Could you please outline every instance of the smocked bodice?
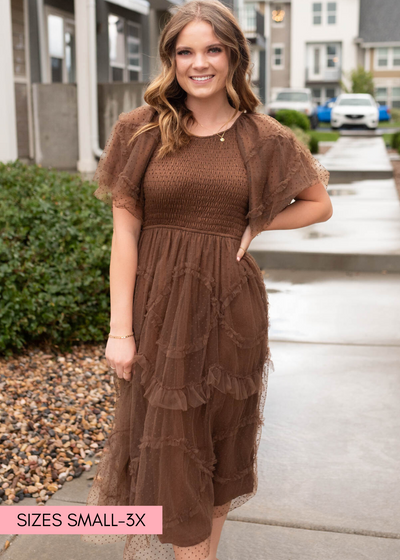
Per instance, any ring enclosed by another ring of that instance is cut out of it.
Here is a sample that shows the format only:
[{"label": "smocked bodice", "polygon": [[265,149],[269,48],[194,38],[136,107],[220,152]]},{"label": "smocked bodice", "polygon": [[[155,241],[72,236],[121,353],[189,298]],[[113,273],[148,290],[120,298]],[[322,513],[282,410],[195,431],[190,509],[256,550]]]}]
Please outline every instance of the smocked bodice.
[{"label": "smocked bodice", "polygon": [[224,133],[225,141],[221,142],[218,135],[191,138],[189,144],[176,152],[157,161],[156,156],[160,143],[154,151],[145,172],[142,187],[144,191],[144,210],[143,230],[155,226],[171,226],[230,236],[240,239],[247,225],[246,215],[248,211],[249,194],[246,169],[239,150],[236,133],[236,122]]}]

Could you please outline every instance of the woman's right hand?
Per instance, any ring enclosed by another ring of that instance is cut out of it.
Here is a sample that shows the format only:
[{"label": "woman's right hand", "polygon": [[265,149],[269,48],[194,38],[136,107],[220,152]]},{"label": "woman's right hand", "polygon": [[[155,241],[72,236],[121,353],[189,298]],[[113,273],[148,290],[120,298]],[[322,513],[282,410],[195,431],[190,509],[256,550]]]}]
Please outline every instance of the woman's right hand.
[{"label": "woman's right hand", "polygon": [[133,336],[125,339],[108,338],[105,355],[108,365],[116,371],[118,377],[127,381],[131,380],[132,374],[133,356],[137,353],[136,344]]}]

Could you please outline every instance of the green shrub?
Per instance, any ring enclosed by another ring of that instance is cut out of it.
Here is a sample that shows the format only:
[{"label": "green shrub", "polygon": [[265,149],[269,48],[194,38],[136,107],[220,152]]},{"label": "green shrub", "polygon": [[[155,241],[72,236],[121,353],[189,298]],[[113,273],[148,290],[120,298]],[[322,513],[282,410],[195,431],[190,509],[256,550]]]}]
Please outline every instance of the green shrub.
[{"label": "green shrub", "polygon": [[305,114],[298,111],[285,109],[282,109],[277,111],[275,118],[282,124],[291,128],[294,127],[298,127],[307,132],[311,128],[309,118]]},{"label": "green shrub", "polygon": [[392,135],[391,145],[393,149],[397,149],[400,148],[400,132],[397,132]]},{"label": "green shrub", "polygon": [[396,122],[400,122],[400,108],[392,108],[391,113],[391,120]]},{"label": "green shrub", "polygon": [[312,154],[318,154],[319,150],[319,141],[317,137],[313,135],[310,136],[309,148]]},{"label": "green shrub", "polygon": [[290,128],[298,140],[304,144],[309,149],[310,135],[302,129],[296,126]]},{"label": "green shrub", "polygon": [[82,180],[79,175],[42,168],[36,165],[28,166],[17,160],[6,164],[0,163],[0,284],[1,296],[0,319],[0,352],[8,355],[30,344],[47,343],[65,351],[78,342],[98,342],[103,340],[109,328],[109,255],[112,232],[112,214],[109,207],[98,201],[93,195],[96,185],[91,182]]}]

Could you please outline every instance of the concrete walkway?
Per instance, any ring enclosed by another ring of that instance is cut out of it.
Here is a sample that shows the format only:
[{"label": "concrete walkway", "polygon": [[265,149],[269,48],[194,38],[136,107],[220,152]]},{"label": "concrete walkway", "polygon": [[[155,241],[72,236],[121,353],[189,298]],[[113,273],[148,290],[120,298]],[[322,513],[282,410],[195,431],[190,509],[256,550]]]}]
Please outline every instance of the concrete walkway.
[{"label": "concrete walkway", "polygon": [[323,156],[318,158],[327,168],[331,172],[333,180],[337,177],[339,172],[343,174],[353,176],[358,179],[392,178],[393,172],[389,159],[384,141],[381,137],[365,137],[343,136],[337,140],[334,146]]},{"label": "concrete walkway", "polygon": [[[379,179],[381,173],[387,174],[389,166],[392,174],[392,167],[381,138],[348,138],[339,139],[326,154],[318,158],[332,174],[328,190],[333,206],[333,217],[328,221],[293,230],[268,231],[256,237],[253,241],[249,251],[256,259],[260,266],[266,269],[281,268],[379,272],[384,270],[388,272],[400,272],[400,204],[393,178]],[[356,179],[360,173],[365,176],[363,180]],[[339,173],[341,183],[336,181]]]},{"label": "concrete walkway", "polygon": [[399,298],[400,276],[356,273],[271,270],[266,281],[271,309],[271,349],[276,371],[270,375],[265,415],[266,419],[261,447],[260,489],[254,500],[231,514],[236,521],[228,524],[227,537],[237,535],[234,542],[223,539],[221,559],[257,558],[269,560],[362,560],[398,560],[400,556],[400,489],[398,471],[400,456],[398,401],[400,397],[400,302]]},{"label": "concrete walkway", "polygon": [[[218,554],[220,560],[398,560],[400,556],[400,490],[398,471],[400,460],[400,418],[398,411],[400,392],[400,303],[399,296],[400,276],[361,273],[269,270],[266,278],[271,320],[270,339],[275,371],[270,373],[263,431],[258,460],[259,488],[255,497],[246,504],[230,513],[224,529]],[[78,536],[21,536],[13,537],[11,546],[0,556],[0,560],[87,560],[122,560],[123,542],[99,547],[81,542]],[[66,484],[44,507],[84,503],[95,469]],[[27,499],[23,505],[35,504],[35,499]],[[1,546],[7,537],[0,537]]]}]

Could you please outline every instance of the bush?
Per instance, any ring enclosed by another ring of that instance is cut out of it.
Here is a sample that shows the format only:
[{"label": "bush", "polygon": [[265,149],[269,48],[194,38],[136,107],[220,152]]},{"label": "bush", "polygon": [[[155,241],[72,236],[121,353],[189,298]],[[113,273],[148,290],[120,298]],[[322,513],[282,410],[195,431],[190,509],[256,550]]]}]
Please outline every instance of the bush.
[{"label": "bush", "polygon": [[313,135],[310,136],[309,148],[312,154],[318,154],[319,152],[319,142],[317,137]]},{"label": "bush", "polygon": [[300,128],[295,126],[291,128],[291,129],[294,134],[298,140],[302,143],[309,149],[310,135]]},{"label": "bush", "polygon": [[104,339],[109,327],[109,252],[112,234],[112,214],[109,207],[98,201],[93,195],[96,185],[66,172],[58,172],[35,165],[28,166],[17,160],[0,166],[0,287],[2,298],[0,313],[0,352],[9,355],[29,344],[51,344],[62,350],[69,349],[78,342],[100,342]]},{"label": "bush", "polygon": [[398,108],[392,108],[391,113],[391,120],[396,122],[400,122],[400,109]]},{"label": "bush", "polygon": [[282,124],[291,128],[298,127],[307,132],[311,128],[309,118],[303,113],[293,110],[282,109],[276,112],[275,118]]},{"label": "bush", "polygon": [[394,149],[399,149],[400,147],[400,132],[397,132],[392,135],[391,143],[391,147]]}]

